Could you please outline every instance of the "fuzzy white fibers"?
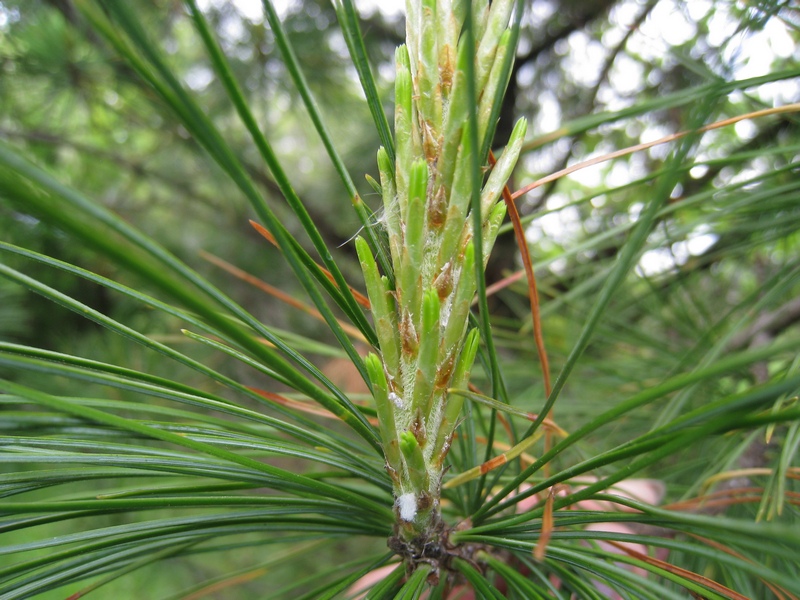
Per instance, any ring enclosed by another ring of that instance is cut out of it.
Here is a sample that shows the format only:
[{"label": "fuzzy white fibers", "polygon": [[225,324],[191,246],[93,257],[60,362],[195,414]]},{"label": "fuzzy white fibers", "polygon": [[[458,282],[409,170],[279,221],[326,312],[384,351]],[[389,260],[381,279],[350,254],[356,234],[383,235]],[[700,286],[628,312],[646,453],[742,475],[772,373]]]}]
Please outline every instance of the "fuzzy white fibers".
[{"label": "fuzzy white fibers", "polygon": [[399,510],[401,519],[407,522],[411,522],[415,518],[417,510],[417,499],[415,493],[406,493],[396,498],[396,504]]}]

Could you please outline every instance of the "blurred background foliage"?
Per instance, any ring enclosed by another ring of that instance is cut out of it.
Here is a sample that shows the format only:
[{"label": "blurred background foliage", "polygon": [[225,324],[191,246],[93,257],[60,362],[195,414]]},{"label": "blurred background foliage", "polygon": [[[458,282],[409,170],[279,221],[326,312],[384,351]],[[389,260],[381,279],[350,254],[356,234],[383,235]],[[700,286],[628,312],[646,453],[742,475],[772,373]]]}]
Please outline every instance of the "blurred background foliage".
[{"label": "blurred background foliage", "polygon": [[[684,165],[636,270],[616,297],[555,409],[560,424],[569,429],[629,394],[704,361],[780,338],[800,335],[800,129],[796,112],[742,122],[704,135]],[[800,96],[800,10],[792,1],[670,0],[531,0],[524,18],[521,42],[495,144],[500,147],[517,117],[529,117],[529,141],[511,189],[580,161],[697,126],[698,109],[706,123],[796,101]],[[217,256],[292,294],[298,289],[278,253],[250,227],[247,203],[156,96],[83,21],[71,0],[0,0],[0,136],[67,184],[98,200],[161,242],[224,289],[264,322],[312,338],[331,339],[320,326],[203,260],[200,250]],[[563,363],[623,241],[663,174],[668,146],[655,146],[544,185],[519,201],[538,278],[545,339],[555,373]],[[258,120],[289,170],[291,181],[353,284],[361,285],[351,240],[360,224],[287,75],[258,3],[209,0],[202,4]],[[360,175],[377,176],[374,157],[379,143],[330,2],[323,0],[294,0],[281,8],[288,33],[336,143],[365,200],[376,208],[380,200]],[[167,51],[170,63],[217,125],[291,231],[300,232],[229,102],[179,0],[136,0],[139,17]],[[124,364],[177,378],[174,367],[147,355],[135,356],[118,337],[0,280],[0,338]],[[543,403],[524,287],[521,282],[493,296],[493,316],[512,400],[530,409]],[[708,440],[707,452],[675,457],[668,477],[673,501],[697,491],[706,473],[724,468],[797,464],[796,457],[783,455],[780,430],[768,443],[761,436]],[[144,285],[29,213],[0,196],[0,237],[132,285]],[[798,365],[767,363],[688,390],[618,423],[609,437],[592,441],[591,452],[616,444],[714,394],[766,381],[773,372],[797,369]],[[37,278],[149,334],[177,335],[172,319],[57,271],[37,272]],[[394,49],[403,40],[403,14],[363,4],[361,26],[387,111],[391,111]],[[499,241],[487,277],[489,285],[521,269],[511,229]],[[181,341],[211,363],[220,357]],[[311,353],[336,357],[337,349],[315,347]],[[12,266],[22,259],[3,255]]]},{"label": "blurred background foliage", "polygon": [[[685,113],[705,87],[728,81],[785,72],[778,83],[735,90],[711,110],[720,119],[800,98],[797,79],[785,76],[797,68],[798,9],[789,2],[734,3],[615,0],[592,2],[536,0],[530,4],[496,142],[499,147],[520,114],[532,121],[533,141],[515,180],[519,185],[583,159],[680,131],[690,125]],[[196,264],[200,248],[248,270],[263,273],[268,264],[272,281],[284,282],[275,253],[249,228],[246,203],[149,89],[87,27],[69,0],[0,2],[0,135],[26,150],[63,181],[97,199],[164,242],[180,256]],[[694,164],[673,191],[674,203],[699,197],[665,216],[643,264],[642,289],[657,285],[661,290],[699,276],[707,287],[717,282],[730,294],[746,295],[770,276],[776,263],[791,257],[796,215],[790,195],[782,205],[753,205],[760,222],[727,219],[713,193],[734,181],[751,186],[783,186],[797,175],[790,167],[796,155],[796,116],[786,115],[725,128],[705,135]],[[567,292],[593,274],[597,279],[643,205],[643,196],[663,163],[667,148],[659,146],[562,179],[525,197],[519,208],[532,222],[528,230],[544,296],[558,301],[546,309],[552,327]],[[355,256],[350,239],[360,226],[291,85],[257,2],[206,1],[205,8],[260,123],[291,170],[292,182],[328,241],[344,258]],[[287,2],[282,14],[302,66],[351,173],[375,175],[374,154],[378,142],[330,2],[322,0]],[[171,65],[219,125],[279,214],[288,215],[275,185],[265,171],[213,72],[179,1],[137,2],[137,12],[169,54]],[[362,25],[373,67],[390,111],[393,50],[403,39],[403,15],[365,6]],[[91,258],[34,219],[3,206],[1,228],[8,241],[35,240],[41,250],[103,272],[103,265],[86,265]],[[497,250],[488,278],[490,284],[518,267],[512,235]],[[696,291],[693,310],[709,316],[707,304],[720,295],[711,287]],[[525,310],[516,295],[505,293],[498,300],[507,315],[524,316]],[[361,178],[360,193],[376,207],[379,200]],[[620,118],[590,118],[621,110]],[[550,143],[546,134],[571,132]],[[92,305],[104,306],[110,298],[94,297]],[[36,327],[38,337],[56,326]]]}]

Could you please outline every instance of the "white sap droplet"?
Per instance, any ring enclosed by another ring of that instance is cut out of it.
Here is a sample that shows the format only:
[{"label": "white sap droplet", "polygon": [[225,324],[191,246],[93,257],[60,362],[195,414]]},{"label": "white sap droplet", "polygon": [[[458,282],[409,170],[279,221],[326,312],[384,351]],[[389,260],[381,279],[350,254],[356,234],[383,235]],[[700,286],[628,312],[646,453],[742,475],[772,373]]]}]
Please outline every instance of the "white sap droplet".
[{"label": "white sap droplet", "polygon": [[417,501],[415,493],[407,493],[397,497],[396,504],[399,510],[401,519],[408,522],[413,521],[417,510]]}]

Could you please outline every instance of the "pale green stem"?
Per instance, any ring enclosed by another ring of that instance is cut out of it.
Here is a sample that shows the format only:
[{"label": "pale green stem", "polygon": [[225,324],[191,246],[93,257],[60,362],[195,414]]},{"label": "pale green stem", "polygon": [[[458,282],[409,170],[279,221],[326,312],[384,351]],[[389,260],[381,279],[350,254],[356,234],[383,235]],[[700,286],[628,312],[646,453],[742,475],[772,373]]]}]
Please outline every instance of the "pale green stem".
[{"label": "pale green stem", "polygon": [[[473,240],[471,205],[475,157],[491,124],[492,104],[498,90],[507,85],[502,67],[512,49],[508,24],[513,2],[507,0],[407,0],[407,43],[396,51],[395,114],[396,161],[393,166],[385,150],[378,150],[380,181],[396,288],[391,290],[385,273],[382,277],[367,243],[358,238],[356,244],[373,312],[381,356],[370,354],[366,361],[380,424],[381,437],[394,487],[397,530],[407,540],[428,540],[439,521],[439,492],[449,445],[458,423],[464,398],[449,395],[447,389],[466,387],[480,341],[477,329],[466,334],[470,308],[477,290],[476,253],[487,259],[507,209],[499,197],[517,161],[526,131],[526,121],[518,122],[502,155],[489,175],[480,195],[480,240]],[[469,48],[462,30],[469,1],[473,2],[475,44]],[[467,73],[473,66],[477,84],[474,98],[468,90]],[[475,102],[478,116],[477,125],[467,125]]]}]

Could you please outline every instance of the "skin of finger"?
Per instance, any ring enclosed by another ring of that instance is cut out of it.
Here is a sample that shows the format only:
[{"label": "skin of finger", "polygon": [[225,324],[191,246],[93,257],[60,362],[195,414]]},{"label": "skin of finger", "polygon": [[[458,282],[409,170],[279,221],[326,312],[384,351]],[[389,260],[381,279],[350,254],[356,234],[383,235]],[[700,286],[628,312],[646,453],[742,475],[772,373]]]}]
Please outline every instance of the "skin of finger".
[{"label": "skin of finger", "polygon": [[348,596],[353,595],[352,600],[361,600],[366,596],[366,592],[386,577],[397,568],[397,564],[391,564],[379,568],[369,573],[354,583],[348,590]]}]

